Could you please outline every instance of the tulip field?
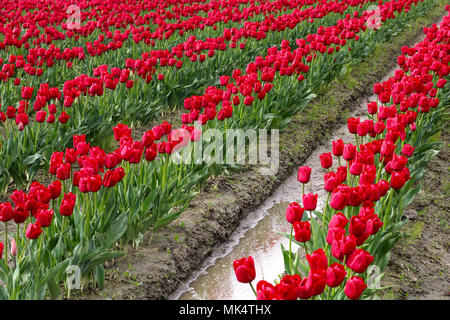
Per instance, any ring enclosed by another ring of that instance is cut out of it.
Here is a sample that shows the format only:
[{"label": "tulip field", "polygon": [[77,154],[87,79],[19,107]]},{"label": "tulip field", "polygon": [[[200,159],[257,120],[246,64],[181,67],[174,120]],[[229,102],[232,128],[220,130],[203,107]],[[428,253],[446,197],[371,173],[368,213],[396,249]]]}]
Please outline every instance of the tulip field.
[{"label": "tulip field", "polygon": [[[0,299],[23,300],[73,298],[73,288],[67,278],[77,269],[82,289],[103,287],[108,278],[105,263],[112,263],[126,254],[126,250],[152,244],[154,233],[175,223],[210,179],[246,169],[238,163],[198,161],[198,143],[207,148],[208,141],[202,134],[212,129],[221,136],[231,129],[279,131],[288,130],[291,118],[306,111],[310,103],[329,83],[369,56],[376,46],[387,42],[440,2],[431,0],[109,0],[0,1],[0,222]],[[373,91],[378,100],[367,103],[367,120],[348,117],[348,131],[355,136],[352,144],[334,140],[329,152],[319,156],[328,196],[324,210],[316,210],[317,195],[305,192],[305,185],[310,183],[311,168],[302,165],[298,171],[300,201],[291,203],[286,212],[286,223],[290,224],[289,248],[282,248],[284,267],[278,280],[265,279],[254,284],[256,261],[251,256],[236,260],[232,266],[239,282],[249,283],[257,300],[318,299],[372,299],[378,291],[367,286],[370,266],[384,270],[388,264],[391,250],[402,236],[402,211],[413,199],[430,160],[442,145],[429,139],[441,130],[450,104],[449,78],[450,68],[450,8],[448,4],[441,23],[423,27],[423,40],[411,46],[399,47],[395,74],[386,81],[374,84]],[[306,254],[305,258],[290,248],[292,243],[299,245]],[[226,149],[214,149],[214,157],[227,153]],[[186,161],[175,161],[177,154],[184,154]]]}]

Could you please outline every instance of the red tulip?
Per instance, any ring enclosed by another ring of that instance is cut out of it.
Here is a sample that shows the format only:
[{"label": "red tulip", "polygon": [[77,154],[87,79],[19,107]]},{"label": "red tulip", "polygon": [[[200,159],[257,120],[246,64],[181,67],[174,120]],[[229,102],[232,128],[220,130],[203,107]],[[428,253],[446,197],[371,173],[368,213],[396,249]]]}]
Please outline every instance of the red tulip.
[{"label": "red tulip", "polygon": [[310,240],[311,236],[311,227],[309,222],[307,221],[296,221],[293,223],[294,235],[295,239],[299,242],[306,242]]},{"label": "red tulip", "polygon": [[249,283],[253,281],[255,279],[256,275],[255,269],[254,262],[253,258],[250,256],[248,258],[244,258],[237,260],[236,259],[233,263],[234,270],[238,281],[242,283]]},{"label": "red tulip", "polygon": [[304,210],[298,203],[294,202],[290,203],[286,210],[286,220],[290,223],[292,224],[296,221],[301,221],[303,216]]},{"label": "red tulip", "polygon": [[58,168],[56,172],[56,175],[59,180],[66,180],[70,178],[71,171],[71,167],[70,163],[61,163]]},{"label": "red tulip", "polygon": [[0,221],[6,222],[11,220],[13,217],[13,211],[12,206],[10,202],[3,202],[1,203],[0,204]]},{"label": "red tulip", "polygon": [[401,153],[405,156],[407,157],[411,157],[415,149],[415,148],[408,144],[405,144],[402,149]]},{"label": "red tulip", "polygon": [[312,211],[316,209],[317,204],[318,194],[308,193],[309,194],[304,194],[302,198],[304,209],[308,211]]},{"label": "red tulip", "polygon": [[64,194],[63,198],[61,202],[60,209],[59,213],[63,216],[71,216],[73,212],[76,200],[76,196],[74,193],[70,192],[65,194]]},{"label": "red tulip", "polygon": [[328,262],[327,257],[323,249],[321,248],[313,252],[311,255],[307,254],[306,258],[309,263],[311,270],[315,272],[321,270],[325,271],[326,270],[328,266]]},{"label": "red tulip", "polygon": [[336,192],[332,194],[330,204],[331,207],[336,210],[343,210],[347,205],[349,197],[349,194],[342,192]]},{"label": "red tulip", "polygon": [[320,157],[321,165],[324,169],[327,169],[331,167],[332,165],[332,157],[331,153],[323,153],[318,157]]},{"label": "red tulip", "polygon": [[58,198],[61,193],[62,185],[60,181],[59,180],[55,180],[55,181],[48,185],[48,190],[50,191],[51,195],[51,199],[55,199]]},{"label": "red tulip", "polygon": [[260,280],[262,281],[259,281],[256,288],[257,294],[257,300],[273,300],[278,298],[278,293],[274,286],[268,282],[264,280]]},{"label": "red tulip", "polygon": [[278,295],[279,299],[284,300],[297,300],[298,296],[298,286],[302,280],[300,276],[296,274],[292,275],[285,275],[275,287],[275,289]]},{"label": "red tulip", "polygon": [[37,222],[33,223],[28,224],[27,228],[25,233],[27,238],[33,240],[37,239],[43,231],[41,228],[40,224]]},{"label": "red tulip", "polygon": [[404,176],[401,172],[393,172],[391,176],[391,180],[390,185],[392,188],[397,190],[402,188],[406,181],[405,177]]},{"label": "red tulip", "polygon": [[345,144],[344,147],[343,154],[343,158],[348,161],[350,161],[354,159],[356,155],[356,146],[352,144]]},{"label": "red tulip", "polygon": [[63,124],[67,123],[70,117],[64,110],[59,117],[58,120],[58,121]]},{"label": "red tulip", "polygon": [[329,172],[324,175],[324,189],[329,192],[333,192],[336,187],[341,183],[340,178],[336,173],[332,172]]},{"label": "red tulip", "polygon": [[374,259],[375,258],[366,251],[362,249],[357,249],[350,255],[349,255],[346,261],[346,265],[352,270],[357,273],[363,273],[367,268],[373,261]]},{"label": "red tulip", "polygon": [[314,272],[310,269],[307,279],[306,285],[307,291],[309,291],[312,297],[320,294],[322,294],[327,284],[327,281],[326,270],[318,270]]},{"label": "red tulip", "polygon": [[299,167],[298,174],[297,178],[300,183],[304,183],[304,184],[309,182],[312,169],[310,167],[306,166],[301,166],[303,167]]},{"label": "red tulip", "polygon": [[53,210],[41,210],[37,213],[36,218],[36,220],[42,228],[43,227],[47,227],[51,225],[51,223],[53,216],[54,213]]},{"label": "red tulip", "polygon": [[326,272],[327,280],[327,285],[330,287],[336,287],[340,285],[346,277],[347,273],[344,266],[338,263],[333,263],[333,264],[329,266]]},{"label": "red tulip", "polygon": [[367,286],[362,278],[358,276],[354,276],[347,280],[347,282],[344,291],[345,295],[350,299],[355,300],[359,299],[360,296]]},{"label": "red tulip", "polygon": [[333,155],[338,156],[338,157],[343,155],[344,145],[344,143],[342,139],[340,139],[336,141],[332,141],[332,149]]}]

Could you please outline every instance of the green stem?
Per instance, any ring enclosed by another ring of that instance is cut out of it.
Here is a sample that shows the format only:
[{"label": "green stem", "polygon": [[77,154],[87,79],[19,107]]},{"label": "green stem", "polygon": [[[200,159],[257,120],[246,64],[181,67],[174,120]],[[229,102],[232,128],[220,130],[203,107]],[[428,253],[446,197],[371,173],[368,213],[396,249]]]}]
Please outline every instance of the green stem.
[{"label": "green stem", "polygon": [[305,251],[306,254],[310,254],[309,253],[307,249],[306,242],[303,242],[303,244]]},{"label": "green stem", "polygon": [[251,282],[249,284],[255,296],[256,298],[257,296],[257,295],[256,291]]},{"label": "green stem", "polygon": [[4,257],[6,265],[8,262],[8,231],[7,226],[8,222],[6,221],[4,222],[5,230],[4,232],[5,236],[5,243],[4,247],[5,257]]},{"label": "green stem", "polygon": [[289,260],[290,272],[291,276],[293,273],[292,256],[291,246],[292,242],[293,228],[293,224],[291,224],[290,236],[289,241]]},{"label": "green stem", "polygon": [[324,210],[323,217],[323,227],[325,227],[325,218],[327,214],[328,203],[329,203],[331,193],[329,191],[327,197],[327,198]]},{"label": "green stem", "polygon": [[28,237],[24,247],[23,248],[18,260],[18,263],[17,263],[19,266],[21,261],[26,248],[27,248],[28,245],[30,240]]}]

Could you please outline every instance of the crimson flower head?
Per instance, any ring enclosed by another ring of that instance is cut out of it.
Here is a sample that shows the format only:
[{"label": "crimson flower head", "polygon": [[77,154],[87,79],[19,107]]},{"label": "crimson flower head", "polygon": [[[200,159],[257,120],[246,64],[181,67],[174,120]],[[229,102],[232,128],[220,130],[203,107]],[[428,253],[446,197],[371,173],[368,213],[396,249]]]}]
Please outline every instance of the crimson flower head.
[{"label": "crimson flower head", "polygon": [[332,149],[333,155],[338,156],[338,157],[343,155],[344,145],[344,143],[342,139],[340,139],[336,141],[332,141]]},{"label": "crimson flower head", "polygon": [[3,202],[1,203],[0,204],[0,221],[6,222],[11,220],[13,217],[13,211],[12,206],[10,202]]},{"label": "crimson flower head", "polygon": [[350,194],[349,194],[345,192],[339,191],[334,193],[333,193],[331,197],[330,205],[333,209],[338,210],[343,210],[347,205]]},{"label": "crimson flower head", "polygon": [[306,288],[310,295],[313,296],[320,295],[324,290],[327,284],[327,280],[326,271],[321,269],[319,270],[314,270],[316,271],[310,270],[309,272],[306,283]]},{"label": "crimson flower head", "polygon": [[62,112],[59,117],[58,120],[61,124],[63,124],[67,123],[70,117],[65,111],[62,111]]},{"label": "crimson flower head", "polygon": [[356,155],[356,146],[352,144],[345,144],[344,147],[343,154],[343,158],[348,161],[350,161],[354,159]]},{"label": "crimson flower head", "polygon": [[352,300],[358,300],[361,295],[367,286],[362,278],[358,276],[354,276],[349,279],[348,279],[346,284],[345,287],[344,292],[347,297]]},{"label": "crimson flower head", "polygon": [[299,296],[298,295],[298,286],[301,282],[301,280],[302,280],[300,276],[296,274],[292,275],[285,275],[275,287],[276,293],[277,291],[278,296],[277,298],[281,300],[297,300]]},{"label": "crimson flower head", "polygon": [[39,224],[42,227],[46,227],[50,226],[53,218],[54,212],[53,210],[41,210],[37,213],[36,218],[36,220]]},{"label": "crimson flower head", "polygon": [[403,173],[401,172],[392,172],[390,185],[391,185],[392,188],[397,190],[402,188],[406,181],[406,179]]},{"label": "crimson flower head", "polygon": [[304,209],[308,211],[312,211],[316,209],[317,204],[318,194],[308,193],[309,194],[304,194],[302,198],[303,202]]},{"label": "crimson flower head", "polygon": [[51,199],[55,199],[58,198],[61,193],[62,186],[61,181],[57,180],[55,180],[55,181],[48,185],[48,190],[50,191],[51,195]]},{"label": "crimson flower head", "polygon": [[330,287],[336,287],[340,285],[346,277],[347,273],[344,266],[338,263],[333,263],[333,264],[329,266],[326,273],[327,277],[327,285]]},{"label": "crimson flower head", "polygon": [[286,220],[290,223],[292,224],[296,221],[301,221],[304,212],[304,208],[301,207],[298,203],[294,202],[293,202],[291,203],[290,203],[286,210]]},{"label": "crimson flower head", "polygon": [[362,249],[357,249],[350,255],[349,255],[346,261],[346,265],[352,270],[357,273],[363,273],[367,268],[373,261],[374,259],[375,258],[366,251]]},{"label": "crimson flower head", "polygon": [[411,157],[415,149],[415,148],[408,144],[405,144],[402,149],[401,153],[405,156],[407,157]]},{"label": "crimson flower head", "polygon": [[340,177],[334,172],[329,172],[324,175],[324,189],[329,192],[333,192],[336,187],[340,184]]},{"label": "crimson flower head", "polygon": [[72,215],[76,200],[76,196],[74,193],[70,192],[65,194],[64,194],[60,207],[60,211],[59,211],[62,216],[70,216]]},{"label": "crimson flower head", "polygon": [[327,257],[323,249],[319,248],[310,255],[308,254],[307,253],[306,258],[309,263],[310,267],[313,272],[320,270],[326,270],[328,266],[328,262]]},{"label": "crimson flower head", "polygon": [[33,240],[37,239],[43,231],[39,222],[34,222],[36,223],[30,223],[27,228],[25,233],[27,238]]},{"label": "crimson flower head", "polygon": [[22,99],[27,100],[31,99],[33,93],[34,87],[27,87],[23,86],[22,89],[21,95]]},{"label": "crimson flower head", "polygon": [[300,183],[304,183],[304,184],[309,182],[312,169],[310,167],[306,166],[301,166],[303,167],[299,167],[298,174],[297,178]]},{"label": "crimson flower head", "polygon": [[332,165],[332,157],[331,153],[323,153],[318,157],[320,157],[321,165],[324,169],[327,169],[331,167]]},{"label": "crimson flower head", "polygon": [[310,240],[311,236],[311,227],[309,221],[296,221],[293,223],[294,235],[296,241],[301,242],[306,242]]},{"label": "crimson flower head", "polygon": [[348,118],[347,123],[348,130],[351,134],[355,134],[357,133],[357,129],[358,125],[360,122],[360,118]]},{"label": "crimson flower head", "polygon": [[253,281],[255,279],[256,275],[255,267],[253,258],[250,256],[247,258],[242,258],[238,260],[235,260],[233,263],[234,270],[238,281],[242,283],[249,283]]},{"label": "crimson flower head", "polygon": [[257,290],[257,300],[271,300],[278,299],[278,293],[274,285],[264,280],[262,280],[257,283],[256,292]]}]

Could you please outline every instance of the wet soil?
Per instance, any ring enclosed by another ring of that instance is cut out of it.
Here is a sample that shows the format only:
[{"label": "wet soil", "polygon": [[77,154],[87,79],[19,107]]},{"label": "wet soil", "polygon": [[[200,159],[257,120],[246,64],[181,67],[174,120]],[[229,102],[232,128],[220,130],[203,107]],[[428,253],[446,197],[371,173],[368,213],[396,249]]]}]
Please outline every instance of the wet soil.
[{"label": "wet soil", "polygon": [[447,121],[445,128],[436,140],[445,142],[439,154],[430,161],[426,175],[422,179],[422,188],[414,200],[404,211],[404,215],[409,221],[403,229],[410,236],[402,240],[396,245],[391,253],[391,259],[382,285],[391,287],[383,292],[383,299],[393,299],[450,300],[450,235],[449,231],[450,211],[449,207],[450,191],[450,169],[449,165],[450,151],[450,121]]},{"label": "wet soil", "polygon": [[280,160],[278,173],[271,176],[263,176],[258,167],[246,167],[243,172],[220,176],[209,180],[201,192],[197,195],[183,214],[169,225],[153,234],[152,241],[149,245],[150,232],[145,235],[143,242],[138,249],[128,247],[125,256],[106,265],[106,280],[104,289],[88,289],[74,297],[80,299],[164,299],[188,278],[216,248],[220,244],[226,241],[245,216],[260,204],[300,165],[304,162],[321,141],[328,138],[333,129],[345,121],[350,111],[357,107],[360,98],[371,94],[374,83],[379,81],[394,66],[401,47],[415,43],[422,32],[423,27],[439,20],[444,12],[442,3],[425,16],[419,19],[402,33],[392,38],[389,43],[378,46],[371,55],[328,86],[324,92],[308,105],[305,111],[293,117],[287,129],[280,134]]}]

